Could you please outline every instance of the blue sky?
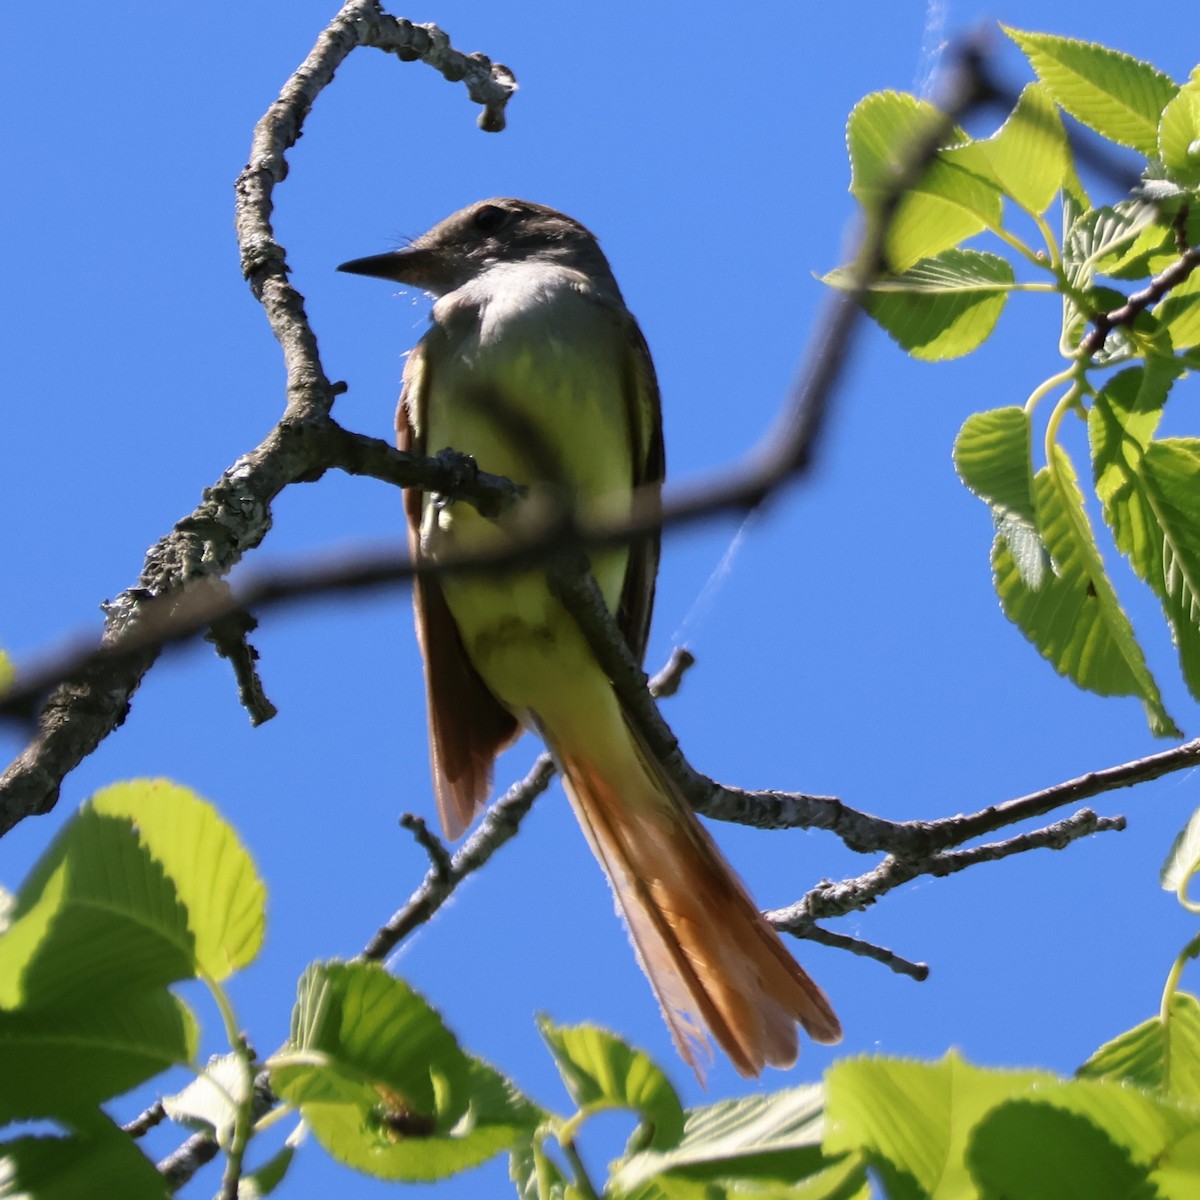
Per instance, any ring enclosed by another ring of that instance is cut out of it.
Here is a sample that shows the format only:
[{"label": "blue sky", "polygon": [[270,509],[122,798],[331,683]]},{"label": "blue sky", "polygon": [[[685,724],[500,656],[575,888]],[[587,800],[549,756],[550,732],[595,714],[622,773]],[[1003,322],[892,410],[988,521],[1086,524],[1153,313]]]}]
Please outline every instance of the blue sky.
[{"label": "blue sky", "polygon": [[[388,437],[403,355],[424,329],[425,299],[333,271],[339,261],[388,249],[473,199],[519,195],[564,209],[597,232],[655,356],[664,398],[669,478],[680,482],[729,467],[767,430],[795,373],[823,292],[813,275],[838,263],[852,212],[843,134],[846,112],[868,91],[918,85],[929,65],[922,45],[988,19],[1115,44],[1184,79],[1194,62],[1168,22],[1130,21],[1126,5],[1017,0],[989,11],[960,3],[802,5],[465,3],[399,11],[511,66],[521,83],[505,134],[483,135],[464,92],[426,67],[359,50],[317,102],[276,199],[276,226],[332,376],[350,384],[334,414],[350,428]],[[213,0],[194,7],[68,5],[54,31],[32,27],[0,80],[10,186],[2,193],[5,410],[0,641],[22,662],[98,624],[97,604],[133,583],[144,553],[281,414],[283,374],[278,348],[238,272],[231,193],[256,121],[337,6],[315,0]],[[719,572],[737,525],[729,518],[667,539],[648,665],[655,668],[682,637],[700,660],[666,713],[696,767],[731,784],[824,792],[891,819],[930,818],[980,807],[1157,749],[1136,702],[1086,696],[1053,674],[1000,614],[989,579],[990,516],[955,480],[949,447],[969,412],[1020,401],[1058,365],[1053,302],[1026,296],[1011,305],[992,344],[961,363],[916,365],[876,331],[861,340],[812,476],[759,514]],[[557,788],[539,803],[522,836],[400,952],[393,966],[440,1008],[467,1047],[493,1061],[546,1105],[566,1105],[532,1022],[535,1011],[612,1026],[665,1062],[688,1103],[816,1078],[838,1053],[937,1056],[953,1045],[976,1063],[1074,1069],[1100,1042],[1155,1012],[1163,976],[1192,927],[1156,882],[1162,855],[1200,797],[1194,776],[1178,775],[1094,805],[1130,816],[1129,831],[911,886],[835,926],[932,965],[921,985],[863,959],[801,943],[796,954],[830,994],[847,1032],[837,1052],[806,1045],[797,1071],[748,1084],[718,1062],[703,1093],[676,1057],[590,855]],[[241,1024],[264,1053],[284,1039],[297,976],[312,958],[354,954],[423,876],[425,857],[395,822],[404,810],[432,816],[421,679],[406,595],[398,590],[266,615],[255,642],[277,719],[254,731],[238,706],[230,671],[201,643],[165,657],[137,694],[128,722],[66,781],[60,807],[0,842],[0,881],[13,888],[62,820],[98,786],[138,775],[168,775],[213,800],[239,829],[270,885],[268,946],[233,991]],[[402,536],[400,497],[379,483],[332,476],[286,493],[254,566],[281,565]],[[720,827],[718,838],[764,907],[788,904],[818,880],[860,872],[872,863],[819,832],[760,833]],[[1190,735],[1200,727],[1155,606],[1119,565],[1113,566],[1173,716]],[[311,1144],[283,1196],[383,1196],[383,1185],[342,1173]],[[504,1193],[503,1163],[439,1188],[447,1198]],[[501,787],[520,775],[536,749],[527,739],[498,769]],[[1029,75],[996,33],[1000,70],[1017,85]],[[211,1195],[212,1175],[183,1194]]]}]

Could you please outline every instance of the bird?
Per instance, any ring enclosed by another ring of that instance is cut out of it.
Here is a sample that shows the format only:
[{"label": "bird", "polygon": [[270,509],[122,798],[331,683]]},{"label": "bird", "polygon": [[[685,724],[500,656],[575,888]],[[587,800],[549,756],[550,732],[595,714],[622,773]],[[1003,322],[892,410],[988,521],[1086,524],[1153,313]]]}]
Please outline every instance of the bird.
[{"label": "bird", "polygon": [[[414,583],[414,618],[424,662],[433,781],[442,828],[451,840],[462,834],[489,799],[495,758],[527,729],[541,736],[555,759],[574,813],[613,891],[636,953],[682,1059],[701,1077],[711,1056],[710,1034],[743,1077],[794,1064],[799,1050],[798,1023],[817,1043],[839,1042],[841,1026],[825,994],[788,952],[626,710],[576,623],[550,589],[544,572],[525,566],[489,573],[418,573]],[[402,248],[342,263],[338,270],[422,289],[433,296],[430,326],[406,360],[396,423],[399,449],[423,455],[450,447],[521,486],[524,497],[498,518],[485,517],[465,501],[410,487],[404,496],[410,551],[418,563],[495,552],[519,535],[520,509],[566,503],[573,513],[620,522],[641,502],[657,500],[665,473],[660,394],[649,350],[596,238],[584,225],[550,206],[499,196],[463,207]],[[659,557],[659,534],[590,554],[592,574],[634,657],[641,663],[646,649]]]}]

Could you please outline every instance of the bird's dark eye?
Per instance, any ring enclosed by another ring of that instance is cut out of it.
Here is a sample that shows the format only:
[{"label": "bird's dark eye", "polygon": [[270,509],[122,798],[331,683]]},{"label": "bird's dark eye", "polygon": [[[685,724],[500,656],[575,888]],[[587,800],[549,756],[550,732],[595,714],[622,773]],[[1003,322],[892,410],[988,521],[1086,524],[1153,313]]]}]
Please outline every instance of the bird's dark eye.
[{"label": "bird's dark eye", "polygon": [[485,233],[490,233],[498,230],[509,220],[510,212],[496,205],[482,205],[474,214],[472,218],[472,224],[478,230]]}]

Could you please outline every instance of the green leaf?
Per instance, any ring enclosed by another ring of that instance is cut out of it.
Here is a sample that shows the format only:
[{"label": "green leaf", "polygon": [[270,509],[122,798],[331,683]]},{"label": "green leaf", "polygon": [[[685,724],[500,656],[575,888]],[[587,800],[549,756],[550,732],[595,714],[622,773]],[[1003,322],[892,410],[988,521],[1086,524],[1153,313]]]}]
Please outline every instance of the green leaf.
[{"label": "green leaf", "polygon": [[[1152,313],[1143,310],[1135,315],[1131,324],[1116,324],[1109,329],[1102,345],[1089,356],[1093,366],[1115,366],[1133,360],[1154,358],[1169,362],[1173,360],[1173,353],[1169,336]],[[1087,291],[1086,306],[1089,313],[1110,313],[1125,306],[1128,298],[1121,292],[1102,286],[1095,286]],[[1072,349],[1078,349],[1078,338]],[[1085,330],[1081,325],[1080,338]]]},{"label": "green leaf", "polygon": [[1109,273],[1109,268],[1117,266],[1144,244],[1143,239],[1161,239],[1164,231],[1158,222],[1159,212],[1157,206],[1138,200],[1127,200],[1114,205],[1090,209],[1080,215],[1069,227],[1064,245],[1064,266],[1073,285],[1082,288],[1089,286],[1096,273]]},{"label": "green leaf", "polygon": [[1183,86],[1163,110],[1158,131],[1158,152],[1170,178],[1175,182],[1187,188],[1194,188],[1200,185],[1200,81],[1194,79]]},{"label": "green leaf", "polygon": [[1150,1092],[1161,1092],[1181,1100],[1200,1102],[1200,1001],[1188,993],[1177,992],[1172,996],[1168,1020],[1164,1023],[1158,1016],[1146,1021],[1099,1047],[1076,1073],[1080,1078],[1103,1079],[1130,1084]]},{"label": "green leaf", "polygon": [[[1016,1145],[1007,1140],[1007,1154],[1041,1162],[1055,1153],[1078,1168],[1077,1185],[1065,1192],[1032,1192],[1017,1195],[1055,1196],[1055,1200],[1114,1196],[1100,1184],[1100,1192],[1082,1190],[1096,1182],[1080,1160],[1083,1154],[1097,1154],[1114,1171],[1113,1180],[1125,1180],[1130,1190],[1114,1194],[1121,1197],[1189,1200],[1200,1193],[1200,1127],[1195,1106],[1152,1094],[1116,1081],[1082,1080],[1046,1083],[1019,1101],[1053,1108],[1081,1117],[1106,1136],[1135,1169],[1119,1164],[1110,1149],[1076,1124],[1062,1122],[1024,1123],[1021,1130],[1009,1129],[1014,1136],[1019,1132],[1025,1138]],[[1004,1152],[998,1142],[991,1147],[992,1159]],[[1141,1176],[1149,1180],[1150,1190],[1142,1190]],[[987,1198],[1004,1194],[984,1191]]]},{"label": "green leaf", "polygon": [[538,1018],[539,1031],[551,1052],[564,1083],[573,1100],[580,1109],[596,1106],[614,1106],[638,1112],[644,1121],[645,1145],[657,1149],[667,1149],[676,1145],[683,1133],[684,1116],[677,1094],[665,1075],[647,1054],[630,1046],[611,1032],[589,1024],[570,1027],[555,1026],[545,1015]]},{"label": "green leaf", "polygon": [[1053,1076],[1040,1072],[988,1071],[969,1065],[953,1052],[933,1064],[882,1058],[843,1059],[827,1072],[826,1154],[864,1151],[880,1174],[889,1195],[947,1198],[974,1195],[964,1159],[970,1131],[985,1114],[1005,1099],[1024,1094],[1030,1087],[1052,1082]]},{"label": "green leaf", "polygon": [[0,1142],[0,1196],[17,1200],[114,1200],[169,1200],[172,1194],[164,1178],[121,1130],[99,1114],[78,1118],[78,1126],[67,1136],[28,1136]]},{"label": "green leaf", "polygon": [[170,878],[141,841],[130,819],[106,815],[85,804],[47,849],[20,890],[11,925],[0,938],[0,1008],[47,1008],[78,1005],[81,996],[92,998],[131,991],[147,991],[194,975],[196,962],[187,913]]},{"label": "green leaf", "polygon": [[1194,695],[1200,696],[1200,494],[1195,484],[1200,477],[1200,441],[1193,439],[1152,440],[1169,388],[1179,367],[1173,361],[1158,366],[1125,370],[1113,378],[1097,396],[1088,419],[1097,492],[1119,549],[1159,598],[1179,652],[1183,674]]},{"label": "green leaf", "polygon": [[1161,113],[1179,90],[1170,78],[1147,63],[1098,44],[1047,34],[1022,31],[1002,25],[1003,31],[1022,49],[1038,76],[1061,107],[1090,128],[1113,141],[1132,148],[1151,158],[1158,153],[1158,130]]},{"label": "green leaf", "polygon": [[1073,158],[1071,158],[1065,171],[1062,189],[1064,201],[1069,200],[1080,211],[1085,211],[1092,207],[1090,200],[1082,183],[1079,178]]},{"label": "green leaf", "polygon": [[[1003,198],[995,185],[939,155],[900,201],[892,217],[885,253],[892,268],[901,273],[923,258],[930,258],[988,227],[1000,225]],[[888,91],[870,94],[851,111],[847,127],[847,142],[851,165],[851,193],[859,200],[870,219],[878,219],[885,200],[892,195],[898,171],[913,150],[944,118],[935,107],[908,94]],[[967,140],[961,130],[953,129],[947,135],[947,143],[956,144]]]},{"label": "green leaf", "polygon": [[318,1140],[339,1161],[375,1176],[388,1179],[433,1180],[470,1168],[507,1149],[537,1126],[545,1116],[491,1067],[466,1055],[435,1011],[409,987],[374,964],[317,963],[302,976],[288,1044],[270,1062],[272,1088],[283,1098],[300,1108]]},{"label": "green leaf", "polygon": [[326,962],[311,965],[300,980],[288,1044],[271,1061],[272,1087],[283,1097],[302,1106],[312,1101],[364,1097],[368,1111],[383,1105],[407,1110],[413,1124],[429,1122],[428,1132],[451,1127],[467,1108],[468,1059],[437,1013],[404,982],[389,975],[378,964]]},{"label": "green leaf", "polygon": [[796,1181],[813,1176],[834,1164],[821,1152],[823,1088],[813,1085],[766,1095],[744,1097],[688,1111],[683,1136],[676,1147],[665,1151],[650,1149],[637,1153],[614,1165],[612,1184],[621,1194],[634,1192],[657,1178],[665,1189],[663,1177],[713,1186],[737,1180]]},{"label": "green leaf", "polygon": [[[950,1054],[937,1065],[882,1059],[844,1060],[828,1072],[826,1153],[860,1150],[868,1154],[888,1196],[957,1200],[962,1197],[1080,1200],[1121,1195],[1185,1199],[1200,1187],[1200,1126],[1194,1106],[1154,1096],[1122,1083],[1089,1080],[1061,1081],[1045,1073],[981,1070]],[[1093,1153],[1133,1190],[1126,1193],[1087,1190],[1095,1183],[1092,1170],[1082,1159]],[[1054,1155],[1074,1169],[1065,1173],[1048,1162]],[[1157,1191],[1143,1192],[1142,1184],[1147,1178]],[[1047,1111],[1029,1114],[1031,1104]],[[1057,1114],[1085,1119],[1085,1125]]]},{"label": "green leaf", "polygon": [[1030,420],[1024,409],[1013,406],[970,415],[964,423],[956,439],[953,452],[956,469],[963,483],[990,507],[998,538],[1003,541],[1026,586],[1035,590],[1039,588],[1049,567],[1049,557],[1038,528],[1033,486]]},{"label": "green leaf", "polygon": [[176,1123],[212,1135],[223,1150],[230,1149],[235,1124],[240,1107],[250,1096],[253,1086],[252,1075],[244,1058],[239,1054],[228,1053],[210,1058],[203,1072],[178,1094],[162,1098],[166,1116]]},{"label": "green leaf", "polygon": [[0,649],[0,692],[7,690],[12,684],[16,675],[15,667],[9,655]]},{"label": "green leaf", "polygon": [[[1098,272],[1121,280],[1137,280],[1158,274],[1179,259],[1176,224],[1182,214],[1169,215],[1160,210],[1155,220],[1146,224],[1137,237],[1112,256],[1106,258],[1096,264]],[[1200,241],[1200,207],[1187,212],[1181,233],[1187,245],[1193,245]],[[1121,202],[1136,203],[1144,207],[1146,202]]]},{"label": "green leaf", "polygon": [[[1127,297],[1110,289],[1092,287],[1094,278],[1101,265],[1116,262],[1116,257],[1137,243],[1142,234],[1158,220],[1158,208],[1143,201],[1123,201],[1111,207],[1081,210],[1070,200],[1064,206],[1063,268],[1072,290],[1063,292],[1063,316],[1060,349],[1065,357],[1071,357],[1093,316],[1123,305]],[[1127,337],[1122,330],[1114,330],[1100,353],[1093,357],[1098,362],[1109,350],[1128,353]],[[1086,294],[1082,302],[1078,293]]]},{"label": "green leaf", "polygon": [[[886,277],[873,284],[862,301],[868,312],[903,348],[918,359],[936,360],[962,356],[974,350],[990,335],[1004,307],[1014,281],[1011,264],[995,255],[968,250],[952,249],[918,263],[901,275]],[[841,267],[822,278],[833,287],[848,288],[852,285],[852,271]]]},{"label": "green leaf", "polygon": [[0,1008],[45,1008],[77,1004],[80,995],[151,990],[204,971],[219,980],[251,959],[261,941],[264,893],[246,853],[212,808],[187,790],[165,781],[141,780],[106,788],[85,804],[44,853],[20,891],[10,927],[0,938]]},{"label": "green leaf", "polygon": [[1005,613],[1056,669],[1082,687],[1102,695],[1134,695],[1142,701],[1152,732],[1159,736],[1182,736],[1163,707],[1161,696],[1100,559],[1073,468],[1064,450],[1054,446],[1054,473],[1044,467],[1034,478],[1038,523],[1053,566],[1038,589],[1029,587],[1003,539],[997,539],[992,552],[994,583]]},{"label": "green leaf", "polygon": [[191,791],[164,779],[144,779],[113,785],[96,794],[92,802],[97,812],[135,821],[141,840],[156,860],[163,864],[188,912],[189,926],[195,938],[196,955],[202,969],[219,982],[254,960],[262,944],[265,922],[265,887],[258,876],[250,856],[231,827],[218,814],[214,807]]},{"label": "green leaf", "polygon": [[294,1158],[305,1127],[301,1125],[298,1131],[289,1136],[287,1143],[260,1166],[242,1175],[238,1185],[238,1200],[258,1200],[272,1193],[284,1179]]},{"label": "green leaf", "polygon": [[1107,255],[1096,263],[1097,272],[1115,279],[1126,280],[1138,280],[1160,271],[1176,257],[1178,252],[1174,248],[1174,232],[1156,220],[1143,228],[1131,242]]},{"label": "green leaf", "polygon": [[73,1009],[0,1011],[0,1120],[72,1114],[121,1094],[174,1065],[190,1061],[197,1051],[198,1026],[187,1006],[164,990],[93,995],[84,990]]},{"label": "green leaf", "polygon": [[521,1139],[511,1148],[509,1159],[509,1175],[516,1188],[518,1200],[566,1200],[567,1181],[555,1163],[537,1147],[532,1139]]},{"label": "green leaf", "polygon": [[871,1200],[878,1195],[871,1189],[862,1160],[849,1156],[799,1181],[779,1181],[743,1180],[736,1177],[716,1182],[700,1182],[673,1175],[657,1176],[631,1192],[620,1192],[620,1200]]},{"label": "green leaf", "polygon": [[1062,186],[1071,160],[1071,152],[1059,114],[1044,85],[1031,83],[1023,90],[1013,111],[998,131],[989,138],[970,142],[943,152],[945,159],[989,180],[1031,214],[1042,214]]},{"label": "green leaf", "polygon": [[1160,871],[1160,885],[1167,891],[1184,896],[1187,885],[1200,867],[1200,809],[1196,809],[1185,826],[1176,837]]},{"label": "green leaf", "polygon": [[1194,271],[1174,288],[1153,311],[1169,335],[1175,349],[1180,350],[1200,345],[1200,271]]},{"label": "green leaf", "polygon": [[1150,1182],[1148,1166],[1136,1164],[1127,1150],[1085,1117],[1033,1100],[1018,1100],[1000,1106],[982,1120],[972,1136],[967,1162],[983,1198],[1019,1197],[1023,1200],[1158,1200],[1158,1192]]}]

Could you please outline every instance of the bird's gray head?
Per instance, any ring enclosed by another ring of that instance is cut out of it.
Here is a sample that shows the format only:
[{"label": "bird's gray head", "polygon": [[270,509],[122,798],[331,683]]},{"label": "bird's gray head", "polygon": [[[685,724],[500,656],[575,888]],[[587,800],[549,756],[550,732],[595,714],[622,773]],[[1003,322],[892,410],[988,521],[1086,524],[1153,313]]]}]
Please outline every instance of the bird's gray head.
[{"label": "bird's gray head", "polygon": [[609,266],[595,238],[583,225],[553,208],[514,198],[494,198],[477,202],[449,216],[401,250],[342,263],[337,270],[393,280],[419,287],[442,296],[495,264],[534,261],[572,267],[616,289]]}]

